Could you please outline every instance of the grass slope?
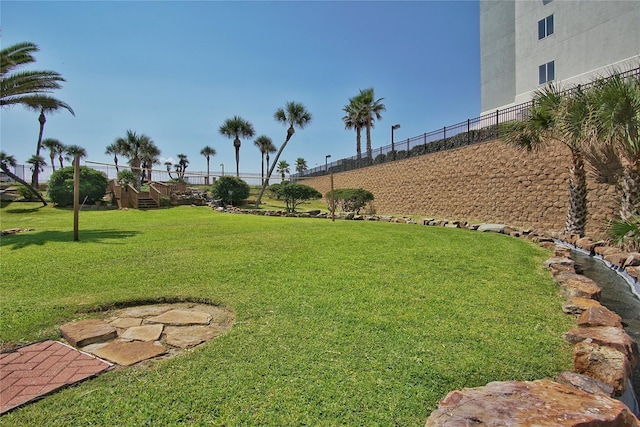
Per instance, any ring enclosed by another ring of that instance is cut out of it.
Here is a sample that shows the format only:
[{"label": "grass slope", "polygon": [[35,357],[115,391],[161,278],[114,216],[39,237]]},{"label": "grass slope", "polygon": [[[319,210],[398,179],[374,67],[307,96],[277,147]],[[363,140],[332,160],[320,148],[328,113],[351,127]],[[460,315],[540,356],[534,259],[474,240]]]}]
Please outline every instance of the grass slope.
[{"label": "grass slope", "polygon": [[572,324],[562,313],[555,284],[540,267],[547,253],[526,242],[500,235],[461,230],[375,222],[354,222],[223,214],[204,207],[182,207],[164,210],[86,211],[80,215],[80,242],[72,242],[72,211],[15,202],[0,209],[1,228],[22,227],[36,231],[1,238],[0,341],[6,346],[59,336],[58,326],[70,320],[100,315],[90,310],[128,301],[167,298],[199,299],[236,309],[237,323],[229,332],[210,343],[174,359],[108,373],[1,417],[1,425],[168,425],[185,423],[217,425],[422,425],[441,397],[455,388],[480,386],[495,380],[525,380],[550,377],[571,366],[570,348],[560,337]]}]

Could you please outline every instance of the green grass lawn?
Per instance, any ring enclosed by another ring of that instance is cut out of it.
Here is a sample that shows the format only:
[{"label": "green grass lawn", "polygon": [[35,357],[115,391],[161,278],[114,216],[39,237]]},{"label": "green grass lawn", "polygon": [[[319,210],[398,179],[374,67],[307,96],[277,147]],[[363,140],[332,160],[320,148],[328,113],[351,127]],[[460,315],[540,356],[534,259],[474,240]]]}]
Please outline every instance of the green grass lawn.
[{"label": "green grass lawn", "polygon": [[95,309],[131,302],[164,299],[189,299],[224,305],[236,311],[236,325],[224,335],[177,358],[110,372],[0,417],[1,425],[169,425],[182,424],[219,425],[312,425],[421,426],[442,396],[454,389],[480,386],[495,380],[527,380],[551,377],[571,367],[571,347],[560,337],[574,322],[562,313],[556,284],[541,266],[548,253],[530,243],[502,235],[393,223],[270,217],[219,213],[205,207],[181,207],[161,210],[83,211],[80,216],[80,242],[72,242],[72,211],[15,202],[0,208],[0,228],[34,228],[33,232],[1,237],[0,341],[4,347],[47,338],[59,339],[58,326],[74,319],[99,316]]}]

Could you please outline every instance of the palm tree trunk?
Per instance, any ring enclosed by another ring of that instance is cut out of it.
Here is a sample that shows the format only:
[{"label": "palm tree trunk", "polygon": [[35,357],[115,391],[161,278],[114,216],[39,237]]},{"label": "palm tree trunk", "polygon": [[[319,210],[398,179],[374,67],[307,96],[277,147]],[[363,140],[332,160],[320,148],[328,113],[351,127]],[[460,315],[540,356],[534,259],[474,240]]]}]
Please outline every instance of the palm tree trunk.
[{"label": "palm tree trunk", "polygon": [[234,141],[235,154],[236,160],[236,177],[239,178],[239,152],[241,144],[240,140],[237,137]]},{"label": "palm tree trunk", "polygon": [[[266,154],[266,170],[269,170],[269,163],[270,157],[268,151]],[[263,185],[265,182],[268,187],[269,178],[267,175],[266,179],[263,180]]]},{"label": "palm tree trunk", "polygon": [[640,214],[640,172],[629,165],[624,168],[623,175],[621,180],[622,200],[621,199],[620,215],[621,219],[625,221],[634,216]]},{"label": "palm tree trunk", "polygon": [[366,129],[366,145],[367,155],[369,163],[371,162],[372,153],[371,140],[371,128],[370,124],[367,124]]},{"label": "palm tree trunk", "polygon": [[30,190],[43,204],[43,206],[47,206],[47,203],[38,190],[28,183],[10,171],[4,164],[0,163],[0,169],[10,177],[17,182],[21,184],[30,189]]},{"label": "palm tree trunk", "polygon": [[356,144],[357,158],[359,162],[361,158],[361,129],[360,127],[356,127]]},{"label": "palm tree trunk", "polygon": [[288,128],[286,140],[283,143],[278,151],[274,160],[268,172],[267,177],[265,181],[262,186],[256,201],[256,209],[258,209],[263,195],[265,191],[268,181],[274,170],[280,156],[286,146],[288,142],[295,132],[293,125]]},{"label": "palm tree trunk", "polygon": [[[39,157],[41,148],[44,128],[46,122],[46,118],[42,109],[39,116],[39,123],[40,123],[38,140],[37,143],[36,156]],[[32,185],[34,188],[38,188],[39,184],[38,180],[39,176],[39,168],[37,167],[33,169],[32,180]]]},{"label": "palm tree trunk", "polygon": [[55,173],[55,153],[52,153],[50,156],[51,164],[53,173],[54,171]]},{"label": "palm tree trunk", "polygon": [[210,158],[211,157],[207,156],[207,170],[206,185],[209,185],[210,181]]},{"label": "palm tree trunk", "polygon": [[573,150],[572,153],[572,165],[569,171],[569,207],[568,207],[564,233],[568,235],[575,235],[584,236],[587,222],[587,189],[586,174],[584,166],[584,161],[581,152]]},{"label": "palm tree trunk", "polygon": [[265,183],[264,182],[264,160],[265,156],[263,152],[262,154],[261,169],[261,184]]},{"label": "palm tree trunk", "polygon": [[63,157],[62,153],[60,153],[58,159],[60,164],[60,168],[61,168],[65,167],[63,165]]}]

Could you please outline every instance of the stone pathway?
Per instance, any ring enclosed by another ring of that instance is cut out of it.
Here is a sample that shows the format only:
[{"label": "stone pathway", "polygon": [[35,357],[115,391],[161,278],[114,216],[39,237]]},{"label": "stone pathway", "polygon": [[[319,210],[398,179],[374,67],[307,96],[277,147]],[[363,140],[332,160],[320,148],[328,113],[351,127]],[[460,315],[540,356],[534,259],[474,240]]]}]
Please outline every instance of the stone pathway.
[{"label": "stone pathway", "polygon": [[89,319],[66,324],[60,327],[63,336],[67,343],[47,341],[19,348],[0,354],[0,415],[19,406],[33,401],[62,388],[92,377],[112,368],[125,367],[160,357],[172,357],[179,354],[184,350],[211,340],[228,330],[234,324],[235,316],[231,310],[211,305],[191,303],[176,303],[139,306],[115,310],[106,313],[99,319]]}]

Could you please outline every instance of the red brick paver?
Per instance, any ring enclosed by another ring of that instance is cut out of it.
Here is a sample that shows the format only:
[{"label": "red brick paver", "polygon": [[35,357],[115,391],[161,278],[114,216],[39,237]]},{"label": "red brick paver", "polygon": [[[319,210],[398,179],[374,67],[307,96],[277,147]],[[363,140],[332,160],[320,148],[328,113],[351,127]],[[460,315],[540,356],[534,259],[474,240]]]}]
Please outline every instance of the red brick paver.
[{"label": "red brick paver", "polygon": [[63,343],[52,341],[45,341],[19,348],[10,352],[0,354],[0,415],[21,405],[32,401],[59,389],[94,376],[108,369],[113,365],[95,357],[79,351]]}]

